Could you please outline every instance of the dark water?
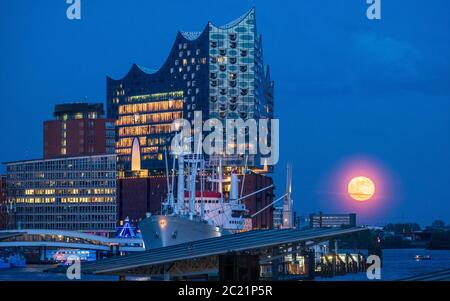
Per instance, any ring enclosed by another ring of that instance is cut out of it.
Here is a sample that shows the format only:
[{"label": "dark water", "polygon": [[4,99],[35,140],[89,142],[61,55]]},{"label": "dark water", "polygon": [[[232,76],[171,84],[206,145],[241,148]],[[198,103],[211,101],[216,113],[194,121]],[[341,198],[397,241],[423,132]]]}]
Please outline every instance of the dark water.
[{"label": "dark water", "polygon": [[[450,250],[435,250],[413,249],[387,249],[383,251],[383,266],[381,270],[381,281],[394,281],[404,278],[441,270],[446,269],[450,269]],[[365,273],[360,273],[356,274],[349,274],[332,278],[317,278],[317,280],[326,281],[345,281],[349,280],[356,281],[366,281],[367,277]],[[426,260],[418,261],[413,259],[417,255],[432,255],[432,260]]]},{"label": "dark water", "polygon": [[[381,276],[383,281],[396,280],[429,272],[445,269],[450,269],[450,251],[440,250],[433,251],[420,249],[393,249],[393,250],[383,250],[383,267],[381,271]],[[68,281],[64,274],[47,273],[42,271],[49,268],[49,266],[34,265],[25,268],[11,269],[0,269],[0,281]],[[332,278],[318,278],[315,280],[324,281],[344,281],[348,280],[359,281],[365,281],[367,278],[365,273],[359,273],[340,276]],[[118,281],[118,276],[108,276],[86,275],[82,274],[82,281]],[[417,255],[432,255],[432,260],[417,261],[413,258]],[[149,280],[144,277],[135,277],[126,279],[130,280]]]}]

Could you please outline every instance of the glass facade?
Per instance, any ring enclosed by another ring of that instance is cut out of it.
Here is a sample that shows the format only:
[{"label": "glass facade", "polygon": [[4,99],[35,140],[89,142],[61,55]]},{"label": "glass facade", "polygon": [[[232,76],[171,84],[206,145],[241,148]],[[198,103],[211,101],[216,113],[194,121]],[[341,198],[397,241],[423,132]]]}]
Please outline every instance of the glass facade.
[{"label": "glass facade", "polygon": [[96,232],[114,232],[116,223],[116,155],[103,155],[99,156],[65,158],[7,163],[7,201],[13,204],[17,228],[30,229],[51,229]]},{"label": "glass facade", "polygon": [[146,95],[137,95],[128,97],[128,104],[118,105],[118,118],[116,122],[118,139],[116,146],[116,151],[120,162],[129,164],[131,157],[131,151],[133,139],[138,136],[143,161],[162,161],[165,147],[170,141],[171,133],[171,125],[173,121],[183,118],[183,91],[177,91],[178,92],[148,94]]},{"label": "glass facade", "polygon": [[[153,140],[149,146],[143,138],[155,134],[166,133],[167,127],[154,128],[152,124],[172,120],[182,114],[183,118],[193,120],[195,111],[201,111],[203,120],[216,117],[224,123],[224,119],[273,118],[273,94],[274,84],[270,77],[269,69],[264,67],[261,36],[257,34],[255,12],[254,8],[243,16],[224,26],[216,26],[209,22],[202,32],[179,32],[166,61],[158,71],[151,72],[134,64],[126,76],[118,80],[107,78],[107,110],[108,118],[118,119],[116,136],[119,159],[119,168],[129,169],[130,154],[129,147],[131,137],[139,137],[142,146],[148,147],[142,161],[142,168],[148,169],[157,168],[164,168],[164,163],[156,153],[156,151],[161,155],[161,146],[156,150]],[[166,105],[163,99],[162,104],[155,100],[146,99],[152,95],[164,95],[168,93],[182,93],[179,98],[170,98],[174,101],[179,100],[180,104],[172,104],[176,108],[164,114],[156,113],[149,107]],[[249,166],[261,166],[257,156],[249,158]],[[242,165],[243,158],[228,158],[238,165]],[[164,135],[164,143],[169,144],[171,135]]]}]

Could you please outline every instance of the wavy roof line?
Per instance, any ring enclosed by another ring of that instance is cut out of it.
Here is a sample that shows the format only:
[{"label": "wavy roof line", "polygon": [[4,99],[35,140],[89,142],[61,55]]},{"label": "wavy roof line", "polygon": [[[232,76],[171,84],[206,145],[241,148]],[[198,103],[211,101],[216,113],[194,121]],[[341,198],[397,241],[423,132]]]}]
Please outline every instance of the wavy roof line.
[{"label": "wavy roof line", "polygon": [[[238,18],[222,26],[217,26],[210,22],[207,23],[210,24],[220,29],[225,30],[229,29],[239,24],[248,17],[248,15],[255,11],[255,7],[252,7],[250,10]],[[112,80],[117,81],[121,80],[133,72],[133,69],[137,69],[143,73],[149,75],[155,74],[162,69],[152,69],[137,65],[138,64],[133,64],[132,66],[125,76],[120,79],[115,79],[107,77]],[[193,41],[197,39],[204,33],[206,29],[200,32],[196,31],[188,32],[190,31],[180,31],[179,34],[184,38],[190,41]]]},{"label": "wavy roof line", "polygon": [[[234,27],[239,24],[248,17],[248,15],[254,12],[255,8],[254,7],[241,16],[234,20],[222,26],[217,26],[211,22],[208,23],[210,24],[217,28],[224,30],[230,29],[230,28]],[[200,36],[203,32],[191,31],[192,32],[186,31],[179,31],[181,35],[188,40],[193,41],[199,38]]]},{"label": "wavy roof line", "polygon": [[181,35],[188,40],[193,41],[199,38],[200,36],[203,32],[180,32]]},{"label": "wavy roof line", "polygon": [[216,26],[217,28],[224,29],[224,30],[229,29],[237,25],[243,21],[250,13],[254,12],[255,8],[254,7],[251,9],[243,15],[236,19],[222,26]]}]

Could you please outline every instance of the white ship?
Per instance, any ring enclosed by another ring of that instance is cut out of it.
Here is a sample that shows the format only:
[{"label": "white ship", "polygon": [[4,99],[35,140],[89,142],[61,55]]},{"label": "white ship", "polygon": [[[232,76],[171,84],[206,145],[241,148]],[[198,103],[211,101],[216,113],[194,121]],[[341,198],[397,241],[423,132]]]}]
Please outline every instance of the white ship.
[{"label": "white ship", "polygon": [[[162,207],[162,215],[149,215],[140,222],[139,226],[146,249],[161,247],[230,234],[251,229],[251,217],[242,200],[253,195],[273,187],[273,185],[269,186],[245,196],[238,197],[238,176],[236,172],[232,172],[227,180],[222,177],[222,164],[220,159],[217,174],[218,178],[214,178],[215,170],[213,168],[212,177],[205,178],[204,174],[205,168],[205,161],[194,156],[187,159],[182,155],[178,155],[178,174],[177,197],[176,203],[173,194],[174,168],[172,172],[172,186],[170,182],[166,163],[166,173],[168,189],[168,196]],[[230,183],[229,199],[224,199],[223,185],[226,181]],[[207,192],[203,190],[205,180],[211,183],[215,190]],[[185,179],[185,164],[188,169],[187,174],[187,179]],[[200,190],[196,189],[198,179],[200,183]],[[189,186],[186,191],[184,185]]]},{"label": "white ship", "polygon": [[[290,197],[290,193],[284,195],[250,216],[242,200],[274,187],[271,185],[244,196],[238,192],[239,181],[237,172],[233,171],[227,179],[223,179],[222,164],[222,159],[214,160],[215,164],[208,163],[209,173],[205,172],[206,163],[200,155],[192,155],[188,153],[182,153],[173,156],[172,174],[169,176],[167,152],[165,158],[166,163],[167,197],[161,208],[161,214],[155,215],[148,214],[139,224],[139,226],[146,249],[151,249],[231,234],[242,231],[251,230],[251,219],[283,198]],[[131,159],[132,163],[132,171],[140,172],[140,151],[139,142],[136,137],[133,142]],[[178,159],[177,201],[174,197],[175,160]],[[230,183],[229,198],[224,198],[223,183]],[[206,185],[212,188],[209,190],[205,190]],[[245,172],[242,180],[245,181]],[[196,188],[199,181],[199,189]]]}]

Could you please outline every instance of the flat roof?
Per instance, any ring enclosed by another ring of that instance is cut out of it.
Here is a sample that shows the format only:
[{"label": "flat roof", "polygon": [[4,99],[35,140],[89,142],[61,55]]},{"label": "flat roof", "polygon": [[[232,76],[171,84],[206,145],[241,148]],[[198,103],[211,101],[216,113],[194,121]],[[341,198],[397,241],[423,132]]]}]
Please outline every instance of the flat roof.
[{"label": "flat roof", "polygon": [[70,103],[56,104],[54,108],[54,117],[64,114],[85,113],[94,112],[99,113],[97,114],[102,115],[104,114],[103,103],[97,103],[77,102],[72,102]]},{"label": "flat roof", "polygon": [[311,240],[326,240],[332,237],[337,236],[354,233],[367,230],[367,228],[359,228],[355,227],[346,229],[313,229],[309,230],[287,229],[263,230],[257,230],[228,235],[165,247],[148,250],[137,254],[133,254],[125,256],[119,256],[94,262],[82,264],[82,273],[95,274],[117,272],[147,266],[156,265],[208,256],[226,254],[232,252],[244,251],[276,246],[282,244],[310,241]]},{"label": "flat roof", "polygon": [[4,233],[0,233],[0,241],[4,240],[5,239],[11,238],[12,237],[24,235],[26,233],[18,232],[6,232]]},{"label": "flat roof", "polygon": [[75,159],[91,158],[100,157],[105,157],[116,156],[116,154],[105,154],[101,155],[83,156],[77,156],[63,157],[44,159],[43,158],[37,159],[22,160],[6,162],[2,162],[2,164],[7,165],[11,164],[28,163],[50,161],[66,160]]}]

